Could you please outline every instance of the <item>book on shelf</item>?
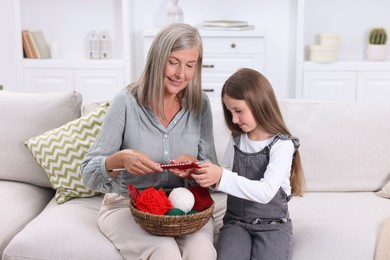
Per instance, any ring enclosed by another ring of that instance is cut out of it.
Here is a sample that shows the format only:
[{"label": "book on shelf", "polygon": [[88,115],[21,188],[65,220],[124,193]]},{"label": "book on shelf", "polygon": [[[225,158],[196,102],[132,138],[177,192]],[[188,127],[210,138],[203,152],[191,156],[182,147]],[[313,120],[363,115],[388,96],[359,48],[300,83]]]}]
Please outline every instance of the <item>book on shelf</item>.
[{"label": "book on shelf", "polygon": [[253,30],[255,28],[254,25],[245,25],[247,26],[243,26],[227,27],[222,27],[204,26],[200,27],[201,29],[206,30],[212,30],[229,31],[238,31],[249,30]]},{"label": "book on shelf", "polygon": [[50,49],[46,41],[42,31],[34,31],[32,32],[27,30],[23,30],[22,33],[22,37],[23,49],[25,54],[27,58],[34,58],[38,59],[45,58],[49,58],[51,57],[50,53]]},{"label": "book on shelf", "polygon": [[31,32],[27,30],[23,30],[22,33],[22,39],[23,49],[25,54],[27,58],[38,58],[38,50],[33,39]]},{"label": "book on shelf", "polygon": [[245,21],[229,20],[210,20],[206,21],[201,22],[201,26],[221,27],[239,27],[246,26],[249,24]]},{"label": "book on shelf", "polygon": [[42,31],[35,31],[31,32],[37,48],[38,49],[39,57],[45,59],[45,58],[49,58],[51,57],[50,50],[48,43],[47,44],[46,40]]},{"label": "book on shelf", "polygon": [[208,21],[204,21],[200,24],[200,28],[206,30],[228,30],[233,31],[250,30],[254,29],[254,25],[249,25],[248,22],[244,21],[228,20],[212,20]]},{"label": "book on shelf", "polygon": [[28,40],[28,31],[26,30],[22,30],[22,43],[23,47],[24,55],[26,58],[33,58],[32,49],[32,47]]}]

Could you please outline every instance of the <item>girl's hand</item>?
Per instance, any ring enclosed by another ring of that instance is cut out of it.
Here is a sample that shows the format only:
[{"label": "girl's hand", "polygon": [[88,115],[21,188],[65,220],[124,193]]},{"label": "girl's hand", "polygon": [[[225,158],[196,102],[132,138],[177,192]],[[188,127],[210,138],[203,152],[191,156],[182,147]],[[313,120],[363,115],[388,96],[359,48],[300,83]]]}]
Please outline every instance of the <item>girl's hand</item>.
[{"label": "girl's hand", "polygon": [[200,164],[200,168],[193,169],[193,174],[191,174],[191,177],[201,186],[206,188],[214,185],[218,184],[221,179],[223,170],[220,166],[213,164],[210,162],[207,162]]}]

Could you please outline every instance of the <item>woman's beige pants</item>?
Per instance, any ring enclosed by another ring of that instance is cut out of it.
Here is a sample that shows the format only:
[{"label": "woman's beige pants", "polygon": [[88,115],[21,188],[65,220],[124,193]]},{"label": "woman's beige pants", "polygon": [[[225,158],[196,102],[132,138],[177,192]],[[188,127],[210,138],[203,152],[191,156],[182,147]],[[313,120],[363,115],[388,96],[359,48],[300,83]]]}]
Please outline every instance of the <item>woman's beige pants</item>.
[{"label": "woman's beige pants", "polygon": [[114,193],[109,193],[105,195],[98,217],[98,224],[101,231],[116,247],[124,258],[130,260],[177,260],[181,259],[190,260],[208,260],[212,260],[216,259],[216,251],[213,245],[213,221],[212,219],[200,230],[191,234],[178,237],[171,237],[157,236],[150,234],[142,229],[134,220],[129,208],[129,199]]}]

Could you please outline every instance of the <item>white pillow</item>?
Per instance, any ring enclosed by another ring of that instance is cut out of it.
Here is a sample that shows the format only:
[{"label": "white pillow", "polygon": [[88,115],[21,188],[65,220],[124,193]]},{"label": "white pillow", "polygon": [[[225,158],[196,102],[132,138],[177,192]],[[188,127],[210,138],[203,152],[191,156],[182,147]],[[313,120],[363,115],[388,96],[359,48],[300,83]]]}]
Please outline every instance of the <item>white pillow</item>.
[{"label": "white pillow", "polygon": [[81,116],[81,107],[82,99],[79,93],[72,91],[57,93],[24,93],[5,91],[0,91],[0,179],[4,180],[17,181],[23,182],[45,187],[52,187],[49,182],[45,173],[34,160],[30,153],[24,146],[24,141],[31,137],[60,126]]}]

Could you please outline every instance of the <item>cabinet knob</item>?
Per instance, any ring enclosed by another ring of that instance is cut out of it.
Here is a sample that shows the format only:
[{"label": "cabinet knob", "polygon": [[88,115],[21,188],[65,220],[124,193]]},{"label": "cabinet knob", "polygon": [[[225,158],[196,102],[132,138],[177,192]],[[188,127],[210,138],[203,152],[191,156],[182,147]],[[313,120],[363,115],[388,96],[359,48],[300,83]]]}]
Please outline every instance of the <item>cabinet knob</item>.
[{"label": "cabinet knob", "polygon": [[236,46],[235,42],[234,44],[233,42],[230,46],[231,48],[235,48]]},{"label": "cabinet knob", "polygon": [[214,68],[214,65],[212,64],[203,64],[202,67],[205,68]]}]

